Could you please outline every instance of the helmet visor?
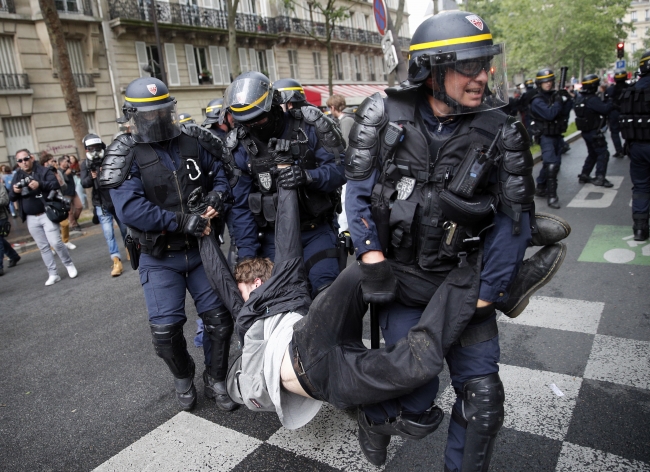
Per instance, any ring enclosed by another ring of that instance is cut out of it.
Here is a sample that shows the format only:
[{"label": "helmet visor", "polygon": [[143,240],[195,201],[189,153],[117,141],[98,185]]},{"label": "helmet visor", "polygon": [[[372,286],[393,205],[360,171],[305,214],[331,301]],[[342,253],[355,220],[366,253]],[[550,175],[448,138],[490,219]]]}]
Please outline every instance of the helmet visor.
[{"label": "helmet visor", "polygon": [[172,101],[162,105],[154,105],[136,108],[135,112],[131,113],[131,118],[129,123],[133,139],[137,142],[144,143],[158,142],[171,139],[180,135],[181,131],[176,106],[176,102]]},{"label": "helmet visor", "polygon": [[223,106],[231,111],[236,121],[244,122],[253,119],[257,116],[271,109],[273,98],[273,93],[269,83],[253,78],[244,78],[231,83],[226,90],[224,96],[224,102]]},{"label": "helmet visor", "polygon": [[434,95],[440,102],[444,102],[444,106],[436,104],[440,109],[435,111],[442,115],[456,115],[474,113],[503,107],[508,103],[506,67],[504,49],[502,44],[464,50],[457,53],[455,61],[444,63],[432,63],[432,71]]}]

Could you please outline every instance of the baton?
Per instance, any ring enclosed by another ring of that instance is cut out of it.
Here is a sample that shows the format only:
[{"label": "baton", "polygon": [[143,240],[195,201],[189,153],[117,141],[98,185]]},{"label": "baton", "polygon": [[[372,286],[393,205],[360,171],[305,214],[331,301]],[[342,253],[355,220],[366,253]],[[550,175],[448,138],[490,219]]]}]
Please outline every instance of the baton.
[{"label": "baton", "polygon": [[371,345],[371,349],[377,349],[380,347],[379,324],[378,315],[375,303],[369,303],[370,311],[370,325]]}]

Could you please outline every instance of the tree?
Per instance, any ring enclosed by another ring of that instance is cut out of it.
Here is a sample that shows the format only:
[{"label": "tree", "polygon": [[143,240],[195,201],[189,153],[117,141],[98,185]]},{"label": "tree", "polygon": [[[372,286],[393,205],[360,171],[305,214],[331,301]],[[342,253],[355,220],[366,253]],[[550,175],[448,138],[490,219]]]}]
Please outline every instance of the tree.
[{"label": "tree", "polygon": [[239,0],[226,0],[228,25],[228,44],[230,64],[232,68],[233,79],[241,74],[240,62],[237,54],[238,50],[236,40],[236,14],[239,3]]},{"label": "tree", "polygon": [[72,71],[66,43],[61,22],[55,4],[54,0],[39,0],[39,4],[52,46],[58,57],[58,62],[57,66],[59,79],[64,98],[67,114],[72,128],[75,141],[79,155],[83,156],[83,137],[88,133],[88,129],[81,106],[79,95]]},{"label": "tree", "polygon": [[[328,86],[330,95],[333,95],[333,77],[334,55],[331,41],[337,22],[349,17],[349,11],[350,7],[344,6],[335,6],[335,0],[327,0],[323,6],[322,1],[312,1],[308,2],[310,20],[308,29],[301,21],[301,26],[306,34],[326,48],[327,52],[328,74]],[[317,28],[317,24],[313,20],[313,16],[314,12],[320,13],[325,18],[324,27],[324,34]],[[283,0],[285,8],[295,12],[296,6],[304,8],[301,4],[297,4],[294,0]]]}]

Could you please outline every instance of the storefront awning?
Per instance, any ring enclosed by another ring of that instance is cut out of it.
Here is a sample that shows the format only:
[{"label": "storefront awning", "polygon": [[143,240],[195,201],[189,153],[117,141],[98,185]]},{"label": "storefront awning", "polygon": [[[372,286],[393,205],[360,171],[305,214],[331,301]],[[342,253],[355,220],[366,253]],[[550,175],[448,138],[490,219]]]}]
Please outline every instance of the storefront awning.
[{"label": "storefront awning", "polygon": [[[334,85],[333,89],[334,93],[345,97],[348,106],[353,105],[359,105],[364,99],[373,94],[378,92],[385,96],[384,90],[388,85],[366,85],[356,84],[354,85]],[[326,102],[330,95],[328,85],[303,85],[308,102],[316,106],[326,106]]]}]

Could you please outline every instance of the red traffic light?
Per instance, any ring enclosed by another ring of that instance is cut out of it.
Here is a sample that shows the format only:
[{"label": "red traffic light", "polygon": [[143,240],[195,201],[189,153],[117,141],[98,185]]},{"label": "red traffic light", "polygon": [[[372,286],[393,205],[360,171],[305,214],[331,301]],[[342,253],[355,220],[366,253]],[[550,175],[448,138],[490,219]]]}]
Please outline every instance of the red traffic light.
[{"label": "red traffic light", "polygon": [[617,48],[620,49],[624,49],[624,44],[625,43],[621,42],[619,44],[618,42]]},{"label": "red traffic light", "polygon": [[617,57],[620,59],[624,58],[625,54],[624,49],[624,42],[621,42],[617,43]]}]

